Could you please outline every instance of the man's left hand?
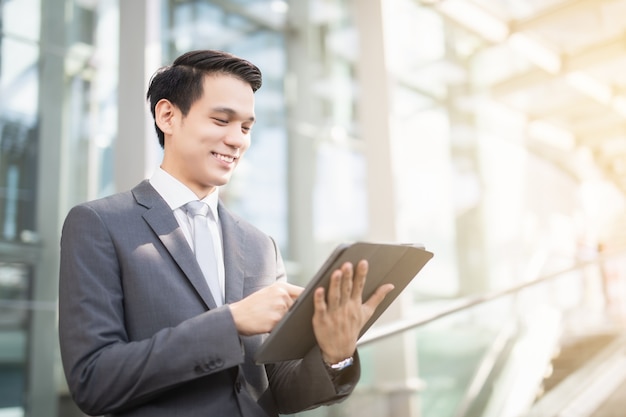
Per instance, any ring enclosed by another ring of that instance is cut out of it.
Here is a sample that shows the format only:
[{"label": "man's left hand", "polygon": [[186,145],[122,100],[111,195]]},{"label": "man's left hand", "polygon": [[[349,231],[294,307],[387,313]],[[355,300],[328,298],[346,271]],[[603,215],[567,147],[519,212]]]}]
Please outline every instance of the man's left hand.
[{"label": "man's left hand", "polygon": [[365,324],[371,317],[377,307],[388,293],[394,288],[393,284],[382,284],[367,301],[363,304],[362,295],[368,269],[368,261],[362,260],[357,264],[356,271],[351,262],[345,263],[331,275],[327,298],[323,287],[317,288],[315,292],[314,303],[313,329],[324,360],[327,364],[333,364],[341,361],[353,355],[356,349],[356,344],[361,330]]}]

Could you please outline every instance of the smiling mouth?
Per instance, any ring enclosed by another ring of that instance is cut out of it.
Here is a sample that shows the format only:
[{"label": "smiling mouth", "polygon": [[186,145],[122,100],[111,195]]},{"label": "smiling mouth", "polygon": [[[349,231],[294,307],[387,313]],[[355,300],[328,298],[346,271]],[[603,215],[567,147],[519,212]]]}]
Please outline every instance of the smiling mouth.
[{"label": "smiling mouth", "polygon": [[233,163],[237,158],[233,156],[226,155],[217,153],[216,152],[212,152],[212,155],[218,159],[225,162],[229,163]]}]

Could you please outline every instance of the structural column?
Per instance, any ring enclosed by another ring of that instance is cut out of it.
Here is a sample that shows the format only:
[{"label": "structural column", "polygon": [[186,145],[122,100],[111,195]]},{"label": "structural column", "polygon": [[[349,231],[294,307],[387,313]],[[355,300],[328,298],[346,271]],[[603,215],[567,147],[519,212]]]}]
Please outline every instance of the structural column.
[{"label": "structural column", "polygon": [[118,134],[115,146],[115,191],[126,191],[151,174],[159,162],[159,148],[146,101],[146,90],[151,75],[161,64],[161,57],[159,45],[160,1],[148,0],[125,0],[119,2],[120,18],[119,70]]},{"label": "structural column", "polygon": [[57,416],[58,392],[51,387],[57,387],[59,375],[55,374],[58,357],[58,342],[55,308],[57,296],[59,263],[58,256],[58,237],[60,233],[60,224],[55,220],[64,218],[62,197],[65,193],[64,188],[62,159],[63,147],[63,106],[59,105],[58,98],[64,96],[65,63],[64,58],[66,32],[64,22],[65,0],[47,0],[41,2],[41,41],[39,83],[39,131],[38,156],[39,154],[36,204],[36,228],[39,239],[39,255],[34,263],[32,291],[33,308],[31,314],[28,343],[28,354],[26,416]]},{"label": "structural column", "polygon": [[311,23],[309,15],[310,7],[309,0],[290,2],[286,40],[287,50],[287,75],[285,83],[285,91],[287,103],[288,127],[288,206],[289,218],[288,222],[289,240],[287,258],[295,262],[298,266],[296,271],[289,276],[298,283],[304,284],[314,273],[318,266],[314,233],[313,195],[317,154],[315,147],[315,129],[310,127],[317,126],[320,118],[320,109],[310,90],[311,85],[317,74],[313,66],[317,38],[314,35],[315,28]]},{"label": "structural column", "polygon": [[[389,105],[390,85],[385,56],[384,12],[382,0],[353,1],[360,45],[358,67],[359,100],[358,106],[361,137],[365,143],[368,183],[369,241],[396,242],[396,210],[390,136],[390,110]],[[419,416],[419,404],[418,391],[421,383],[417,376],[417,351],[414,332],[409,332],[377,343],[374,348],[373,363],[364,365],[371,367],[375,375],[374,398],[384,399],[384,404],[373,404],[368,409],[371,416],[383,414],[391,417],[412,416]],[[402,294],[378,320],[377,325],[403,318],[404,304],[409,301],[409,294]],[[363,397],[371,397],[366,393]],[[359,410],[362,416],[364,410]]]}]

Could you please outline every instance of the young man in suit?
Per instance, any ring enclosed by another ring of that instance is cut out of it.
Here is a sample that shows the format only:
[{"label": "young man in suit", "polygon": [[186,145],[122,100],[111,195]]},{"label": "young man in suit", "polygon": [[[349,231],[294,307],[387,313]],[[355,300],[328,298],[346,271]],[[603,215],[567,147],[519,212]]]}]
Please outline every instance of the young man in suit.
[{"label": "young man in suit", "polygon": [[[227,210],[218,199],[218,188],[227,183],[250,143],[250,133],[255,120],[254,93],[261,85],[261,73],[255,65],[225,52],[204,50],[188,52],[154,74],[147,94],[164,157],[154,176],[129,191],[73,207],[67,217],[62,231],[59,297],[59,328],[63,366],[73,398],[82,410],[90,415],[170,417],[178,416],[253,417],[291,413],[339,401],[350,395],[360,375],[356,344],[359,331],[392,286],[383,286],[364,304],[361,298],[368,265],[363,261],[354,267],[348,263],[333,273],[327,295],[321,287],[315,294],[313,326],[318,345],[301,360],[258,366],[252,360],[265,335],[276,325],[303,289],[288,283],[279,251],[273,239]],[[194,221],[185,209],[188,202],[199,200],[209,205],[211,214],[205,220],[213,230],[214,253],[197,253],[217,261],[213,274],[206,278],[193,252]],[[212,291],[207,280],[217,277]]]}]

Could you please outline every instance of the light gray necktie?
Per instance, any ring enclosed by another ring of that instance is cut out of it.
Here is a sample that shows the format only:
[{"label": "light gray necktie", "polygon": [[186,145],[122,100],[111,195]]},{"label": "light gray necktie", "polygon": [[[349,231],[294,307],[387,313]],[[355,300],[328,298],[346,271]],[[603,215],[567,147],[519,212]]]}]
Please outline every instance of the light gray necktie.
[{"label": "light gray necktie", "polygon": [[222,293],[219,283],[219,278],[212,236],[207,223],[207,214],[209,211],[209,206],[205,203],[201,201],[191,201],[185,205],[186,211],[193,216],[194,229],[193,234],[194,252],[197,260],[210,289],[214,299],[218,307],[223,304]]}]

